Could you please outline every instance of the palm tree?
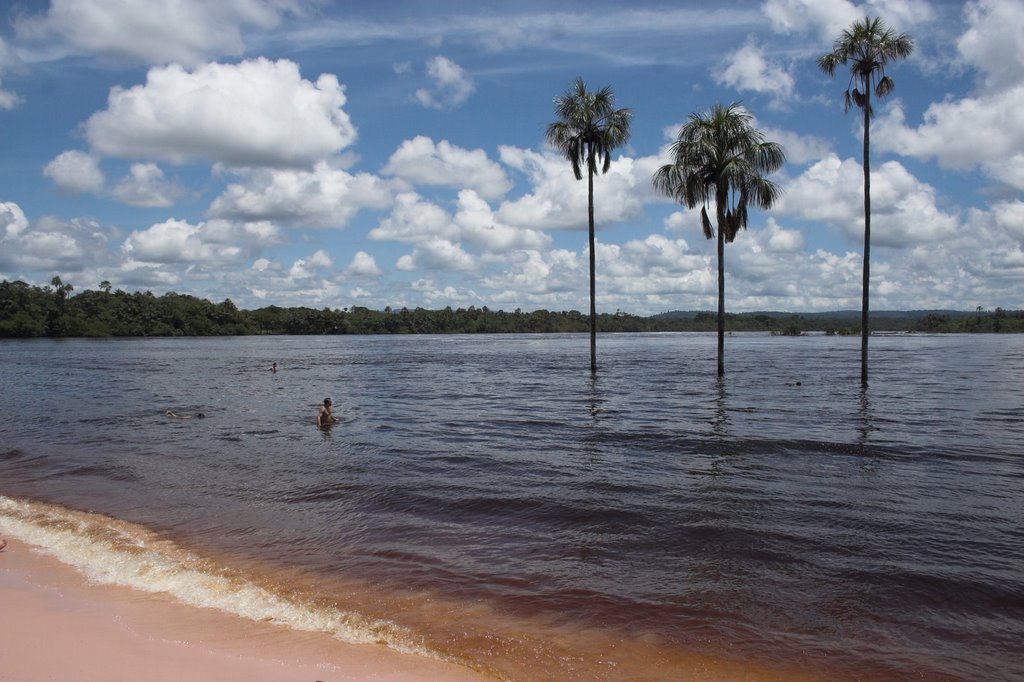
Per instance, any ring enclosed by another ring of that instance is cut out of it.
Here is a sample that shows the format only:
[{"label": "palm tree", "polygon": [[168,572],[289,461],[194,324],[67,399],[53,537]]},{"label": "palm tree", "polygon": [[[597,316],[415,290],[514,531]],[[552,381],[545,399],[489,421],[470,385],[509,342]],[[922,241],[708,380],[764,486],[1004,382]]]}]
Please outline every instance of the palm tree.
[{"label": "palm tree", "polygon": [[601,164],[601,173],[607,173],[610,167],[612,150],[626,143],[630,137],[631,109],[614,109],[614,93],[608,85],[595,92],[589,92],[583,79],[578,77],[566,92],[554,99],[554,107],[558,120],[548,126],[546,136],[548,142],[562,153],[571,163],[576,180],[581,180],[585,163],[588,182],[588,213],[590,280],[590,332],[591,372],[597,372],[596,357],[595,247],[594,195],[593,178]]},{"label": "palm tree", "polygon": [[844,95],[844,111],[849,111],[852,103],[863,110],[864,231],[864,243],[862,305],[861,383],[865,387],[868,381],[869,295],[870,263],[870,175],[869,152],[869,123],[872,116],[871,93],[882,99],[894,90],[894,82],[884,71],[889,62],[908,57],[914,49],[913,40],[906,34],[897,34],[879,18],[866,17],[863,21],[857,20],[834,41],[832,52],[822,56],[817,61],[818,65],[828,76],[833,76],[838,66],[850,63],[850,80]]},{"label": "palm tree", "polygon": [[724,375],[724,324],[725,308],[724,243],[733,241],[741,228],[746,228],[748,203],[767,211],[775,203],[781,192],[781,187],[763,177],[780,169],[785,162],[785,152],[778,143],[765,141],[763,133],[753,127],[753,118],[738,102],[726,107],[717,103],[706,113],[692,113],[670,148],[672,163],[661,166],[654,175],[653,182],[656,190],[672,197],[689,208],[701,207],[701,222],[704,236],[710,240],[716,235],[707,213],[708,204],[713,201],[716,207],[718,274],[718,361],[717,374]]}]

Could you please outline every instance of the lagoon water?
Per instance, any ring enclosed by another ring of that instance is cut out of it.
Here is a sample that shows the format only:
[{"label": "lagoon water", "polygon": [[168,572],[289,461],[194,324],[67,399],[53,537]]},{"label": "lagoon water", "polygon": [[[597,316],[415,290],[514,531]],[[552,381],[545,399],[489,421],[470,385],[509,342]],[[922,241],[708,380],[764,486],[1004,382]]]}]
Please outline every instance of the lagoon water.
[{"label": "lagoon water", "polygon": [[[412,654],[444,658],[511,680],[820,679],[1024,679],[1024,336],[873,336],[871,385],[859,387],[859,338],[814,336],[787,338],[741,334],[727,338],[725,380],[715,378],[715,338],[704,334],[601,335],[598,375],[591,377],[586,335],[214,338],[0,341],[0,529],[52,552],[98,581],[115,582],[297,629],[325,630],[344,640],[382,642]],[[329,395],[341,422],[325,433],[314,428],[316,406]],[[206,419],[169,419],[167,409]]]}]

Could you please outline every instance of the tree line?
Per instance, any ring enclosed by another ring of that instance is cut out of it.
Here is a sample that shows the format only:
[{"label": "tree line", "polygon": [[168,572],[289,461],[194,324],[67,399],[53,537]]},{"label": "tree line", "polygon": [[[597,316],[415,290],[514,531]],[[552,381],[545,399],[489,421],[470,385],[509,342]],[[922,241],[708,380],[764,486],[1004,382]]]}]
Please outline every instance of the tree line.
[{"label": "tree line", "polygon": [[[57,337],[150,337],[255,335],[538,333],[583,333],[591,330],[589,317],[578,311],[493,311],[486,306],[432,310],[413,308],[374,310],[359,306],[342,309],[269,306],[252,310],[241,310],[229,299],[216,303],[187,294],[114,291],[106,281],[97,289],[74,293],[74,287],[55,276],[47,287],[34,286],[21,281],[0,283],[0,337],[13,338]],[[978,310],[971,312],[922,312],[893,313],[875,318],[874,330],[898,332],[961,332],[984,333],[1024,332],[1024,311]],[[804,314],[753,312],[725,314],[725,326],[729,332],[759,332],[795,336],[808,332],[850,335],[861,334],[854,314]],[[719,317],[712,311],[674,312],[645,317],[617,311],[596,316],[598,332],[645,332],[716,331]]]}]

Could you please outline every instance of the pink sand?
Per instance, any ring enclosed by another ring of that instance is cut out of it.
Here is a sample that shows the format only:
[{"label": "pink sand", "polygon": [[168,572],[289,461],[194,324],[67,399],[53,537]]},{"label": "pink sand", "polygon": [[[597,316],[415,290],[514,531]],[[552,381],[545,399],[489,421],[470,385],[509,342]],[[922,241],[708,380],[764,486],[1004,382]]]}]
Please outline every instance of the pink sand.
[{"label": "pink sand", "polygon": [[145,681],[150,682],[210,681],[225,682],[334,682],[358,680],[475,682],[489,678],[462,667],[412,655],[402,654],[381,646],[346,644],[323,634],[302,633],[266,623],[254,623],[211,609],[200,609],[177,603],[160,595],[144,594],[125,588],[89,584],[77,571],[9,537],[7,547],[0,552],[0,680],[7,682],[40,682],[54,680],[75,680],[79,682]]}]

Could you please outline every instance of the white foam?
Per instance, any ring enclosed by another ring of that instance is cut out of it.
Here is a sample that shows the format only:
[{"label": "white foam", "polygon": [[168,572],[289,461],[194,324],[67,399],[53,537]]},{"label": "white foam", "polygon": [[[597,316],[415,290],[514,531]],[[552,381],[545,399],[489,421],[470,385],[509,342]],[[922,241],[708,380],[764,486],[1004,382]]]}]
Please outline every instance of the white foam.
[{"label": "white foam", "polygon": [[255,621],[266,621],[299,630],[328,633],[346,642],[384,644],[395,650],[443,660],[444,658],[420,644],[409,630],[391,621],[367,618],[357,613],[295,602],[226,571],[204,565],[202,561],[140,528],[136,534],[119,522],[99,515],[80,513],[47,504],[17,500],[0,495],[0,529],[19,540],[36,547],[78,570],[93,582],[124,586],[151,593],[165,593],[184,603],[199,607],[210,607]]}]

